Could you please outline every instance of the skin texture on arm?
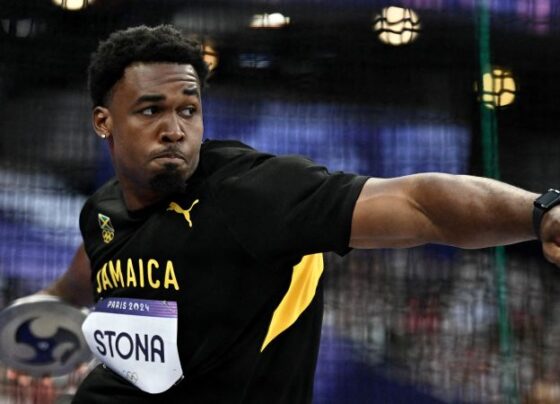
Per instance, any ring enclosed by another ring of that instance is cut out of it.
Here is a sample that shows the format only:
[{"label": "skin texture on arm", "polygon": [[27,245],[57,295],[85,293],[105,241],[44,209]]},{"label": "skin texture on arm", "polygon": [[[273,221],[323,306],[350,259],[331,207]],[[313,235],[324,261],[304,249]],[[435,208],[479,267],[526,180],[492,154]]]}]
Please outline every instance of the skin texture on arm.
[{"label": "skin texture on arm", "polygon": [[[465,248],[479,248],[516,243],[536,238],[532,229],[532,211],[533,201],[538,195],[501,182],[485,178],[434,173],[427,173],[389,179],[371,179],[367,181],[357,201],[353,216],[350,246],[356,248],[393,248],[410,247],[427,243],[445,244]],[[543,222],[543,236],[548,231],[550,211]]]},{"label": "skin texture on arm", "polygon": [[91,272],[90,262],[82,243],[78,248],[66,272],[51,285],[39,292],[56,296],[68,303],[80,307],[93,305],[93,289],[90,278]]}]

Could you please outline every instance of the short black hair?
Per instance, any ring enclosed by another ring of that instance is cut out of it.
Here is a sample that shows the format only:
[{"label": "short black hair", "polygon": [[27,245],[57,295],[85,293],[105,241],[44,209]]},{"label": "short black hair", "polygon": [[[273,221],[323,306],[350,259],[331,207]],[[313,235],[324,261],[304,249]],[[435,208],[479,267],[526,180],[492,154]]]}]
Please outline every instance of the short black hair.
[{"label": "short black hair", "polygon": [[106,106],[115,83],[123,77],[125,69],[133,63],[142,62],[189,64],[193,66],[198,76],[202,88],[208,76],[208,67],[203,58],[203,48],[200,43],[186,38],[180,31],[170,25],[161,25],[153,27],[143,25],[114,32],[105,40],[100,43],[96,51],[92,55],[88,70],[88,84],[93,106]]}]

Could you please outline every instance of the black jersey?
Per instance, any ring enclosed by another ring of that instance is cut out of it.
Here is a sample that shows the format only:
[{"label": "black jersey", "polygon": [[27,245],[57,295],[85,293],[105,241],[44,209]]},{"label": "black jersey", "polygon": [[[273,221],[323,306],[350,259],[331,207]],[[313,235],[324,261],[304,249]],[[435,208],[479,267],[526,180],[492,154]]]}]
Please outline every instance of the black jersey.
[{"label": "black jersey", "polygon": [[189,180],[185,191],[140,211],[127,212],[117,180],[107,183],[86,202],[79,219],[86,251],[91,262],[95,298],[123,297],[175,301],[178,307],[178,344],[184,379],[166,392],[154,396],[143,392],[109,370],[99,366],[83,381],[74,402],[141,402],[155,399],[186,403],[310,403],[322,321],[321,252],[332,251],[345,254],[348,248],[353,207],[367,177],[343,173],[332,173],[302,157],[288,156],[280,157],[258,152],[239,142],[227,141],[207,141],[202,146],[199,167]]}]

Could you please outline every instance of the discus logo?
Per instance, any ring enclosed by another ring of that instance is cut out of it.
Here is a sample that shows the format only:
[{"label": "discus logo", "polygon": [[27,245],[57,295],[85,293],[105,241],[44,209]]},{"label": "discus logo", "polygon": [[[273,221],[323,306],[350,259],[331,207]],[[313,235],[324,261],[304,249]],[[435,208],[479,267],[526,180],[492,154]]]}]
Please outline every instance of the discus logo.
[{"label": "discus logo", "polygon": [[141,335],[136,333],[133,336],[125,332],[116,333],[115,331],[105,330],[106,331],[95,330],[94,335],[97,351],[103,356],[115,357],[115,354],[122,359],[127,359],[131,358],[133,354],[136,361],[142,360],[148,362],[155,362],[159,358],[160,363],[165,363],[164,341],[159,335],[148,336],[146,333]]},{"label": "discus logo", "polygon": [[[62,327],[58,327],[55,333],[49,336],[38,336],[31,330],[31,325],[38,317],[33,317],[23,322],[16,330],[15,341],[28,346],[34,351],[34,356],[28,359],[20,358],[21,362],[31,364],[51,364],[58,361],[62,364],[66,363],[74,353],[78,351],[80,345],[78,337],[71,331]],[[61,344],[67,347],[58,357],[54,357],[54,353]]]}]

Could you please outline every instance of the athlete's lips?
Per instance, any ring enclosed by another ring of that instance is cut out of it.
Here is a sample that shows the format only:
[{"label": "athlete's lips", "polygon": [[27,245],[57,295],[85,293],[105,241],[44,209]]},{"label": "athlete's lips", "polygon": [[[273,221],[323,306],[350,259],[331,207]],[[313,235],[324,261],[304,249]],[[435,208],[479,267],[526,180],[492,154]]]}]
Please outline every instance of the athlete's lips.
[{"label": "athlete's lips", "polygon": [[185,155],[180,151],[174,148],[169,149],[161,150],[154,152],[153,151],[150,155],[150,160],[163,159],[170,159],[168,160],[180,159],[185,161],[187,160]]}]

